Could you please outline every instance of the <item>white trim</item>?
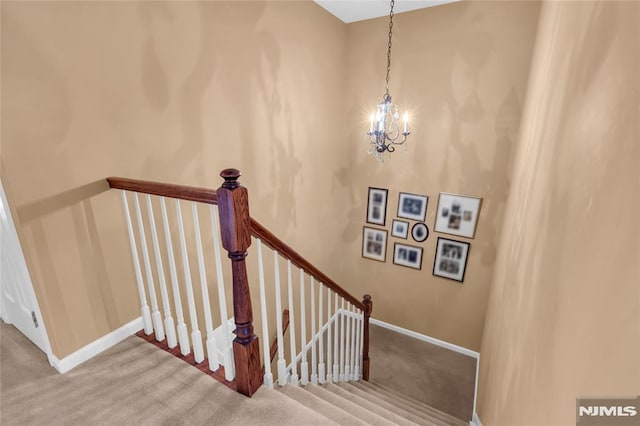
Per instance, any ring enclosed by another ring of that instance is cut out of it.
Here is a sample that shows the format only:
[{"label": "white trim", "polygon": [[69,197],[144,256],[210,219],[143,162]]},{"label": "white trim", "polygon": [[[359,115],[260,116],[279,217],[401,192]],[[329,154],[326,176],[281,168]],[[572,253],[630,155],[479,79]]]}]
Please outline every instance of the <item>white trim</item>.
[{"label": "white trim", "polygon": [[139,317],[108,334],[99,338],[62,359],[58,359],[55,355],[52,355],[52,365],[59,373],[63,374],[69,371],[99,354],[143,329],[143,322],[142,317]]},{"label": "white trim", "polygon": [[477,426],[482,426],[482,422],[481,422],[477,412],[474,411],[472,420],[470,423],[470,425]]},{"label": "white trim", "polygon": [[[19,238],[11,207],[8,201],[8,197],[1,178],[0,179],[0,221],[4,221],[8,228],[9,236],[4,242],[8,245],[0,244],[2,247],[0,251],[8,250],[14,259],[19,259],[19,265],[14,265],[21,273],[17,278],[21,278],[17,284],[23,288],[26,296],[30,304],[29,308],[35,314],[38,325],[36,327],[40,336],[39,342],[32,342],[46,354],[49,365],[53,366],[53,354],[45,324],[35,292],[31,277],[22,248],[22,243]],[[9,315],[2,303],[3,296],[0,294],[0,318],[5,322],[10,320]],[[0,293],[2,292],[2,282],[0,277]],[[23,335],[24,331],[16,327]],[[31,340],[31,337],[24,335]]]},{"label": "white trim", "polygon": [[422,334],[391,324],[372,318],[370,318],[370,323],[423,341],[469,356],[478,359],[480,355],[478,352],[444,341]]},{"label": "white trim", "polygon": [[473,422],[478,421],[477,425],[482,426],[476,412],[476,408],[478,384],[480,361],[480,355],[478,352],[438,339],[410,330],[391,324],[372,318],[370,318],[370,323],[407,336],[441,347],[476,359],[476,365],[474,389],[473,412]]},{"label": "white trim", "polygon": [[[480,360],[479,355],[478,353],[478,357],[476,360],[476,367],[475,378],[474,391],[473,412],[475,417],[477,417],[476,409],[477,409],[476,405],[477,401],[478,387],[479,378]],[[479,426],[481,426],[481,422],[480,424],[479,419],[478,417],[478,422]]]}]

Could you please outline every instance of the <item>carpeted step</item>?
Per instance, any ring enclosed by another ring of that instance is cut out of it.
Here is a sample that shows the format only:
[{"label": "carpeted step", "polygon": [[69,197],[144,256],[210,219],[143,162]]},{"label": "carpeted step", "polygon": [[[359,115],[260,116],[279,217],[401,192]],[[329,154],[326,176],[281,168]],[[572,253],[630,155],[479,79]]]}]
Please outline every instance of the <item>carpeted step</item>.
[{"label": "carpeted step", "polygon": [[375,382],[367,381],[355,382],[359,386],[387,396],[413,408],[444,421],[448,425],[468,425],[468,422],[465,421],[433,407],[412,397],[408,396],[388,387]]},{"label": "carpeted step", "polygon": [[372,412],[368,409],[358,405],[327,389],[326,389],[324,385],[307,385],[305,390],[327,402],[341,409],[350,413],[368,425],[383,426],[397,425],[395,423],[383,417],[376,413]]},{"label": "carpeted step", "polygon": [[[356,405],[376,414],[398,425],[413,425],[417,423],[407,418],[408,413],[404,412],[402,415],[377,404],[366,397],[359,396],[344,389],[339,385],[331,383],[328,383],[322,386],[327,390],[351,402]],[[419,421],[421,420],[414,416],[415,420]]]},{"label": "carpeted step", "polygon": [[347,383],[340,383],[338,386],[349,392],[350,392],[373,403],[378,407],[382,407],[399,415],[410,421],[420,424],[431,424],[439,426],[448,426],[450,422],[444,422],[442,417],[433,415],[433,413],[418,409],[403,403],[402,398],[391,397],[375,390],[361,385],[356,382],[351,382]]},{"label": "carpeted step", "polygon": [[[352,386],[365,392],[372,393],[380,398],[384,398],[390,402],[399,406],[413,413],[418,416],[429,416],[433,414],[431,407],[425,406],[417,402],[415,402],[410,398],[394,394],[388,393],[384,390],[371,386],[371,382],[363,381],[356,382],[349,382]],[[434,416],[439,419],[440,419],[440,416]]]},{"label": "carpeted step", "polygon": [[276,390],[303,405],[319,413],[340,425],[366,426],[368,424],[346,411],[330,403],[299,386],[290,384],[283,387],[274,386]]}]

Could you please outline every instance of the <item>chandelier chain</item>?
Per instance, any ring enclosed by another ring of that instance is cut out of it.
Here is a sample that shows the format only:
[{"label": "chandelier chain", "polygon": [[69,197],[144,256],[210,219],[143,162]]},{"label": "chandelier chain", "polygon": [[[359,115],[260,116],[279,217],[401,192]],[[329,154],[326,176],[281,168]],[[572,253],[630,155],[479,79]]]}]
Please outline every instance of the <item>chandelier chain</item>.
[{"label": "chandelier chain", "polygon": [[386,96],[389,96],[389,85],[391,66],[391,56],[392,40],[393,18],[394,14],[393,9],[395,0],[391,0],[390,5],[389,25],[388,42],[387,64],[386,85]]}]

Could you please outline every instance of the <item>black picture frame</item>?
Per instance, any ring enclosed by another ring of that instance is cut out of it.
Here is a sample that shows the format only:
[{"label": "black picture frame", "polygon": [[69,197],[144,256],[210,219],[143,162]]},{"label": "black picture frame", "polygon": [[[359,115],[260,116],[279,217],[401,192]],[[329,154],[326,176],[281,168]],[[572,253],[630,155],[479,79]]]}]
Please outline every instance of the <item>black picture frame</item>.
[{"label": "black picture frame", "polygon": [[367,211],[366,222],[375,225],[385,226],[386,222],[386,214],[388,194],[388,190],[383,188],[369,187],[368,190],[368,194]]},{"label": "black picture frame", "polygon": [[394,247],[393,262],[394,264],[418,270],[421,270],[423,253],[423,248],[400,243],[394,243]]},{"label": "black picture frame", "polygon": [[402,218],[414,220],[420,222],[424,222],[426,217],[426,213],[428,202],[428,196],[402,192],[399,192],[397,216]]},{"label": "black picture frame", "polygon": [[436,245],[436,254],[434,260],[433,271],[433,275],[459,282],[464,282],[470,249],[470,243],[461,241],[453,240],[441,237],[438,237]]},{"label": "black picture frame", "polygon": [[415,242],[424,242],[428,237],[430,232],[428,226],[423,222],[419,222],[414,224],[411,231],[411,235]]},{"label": "black picture frame", "polygon": [[363,233],[362,256],[364,258],[386,263],[386,256],[388,236],[387,230],[363,226]]},{"label": "black picture frame", "polygon": [[393,237],[407,239],[409,230],[409,222],[396,219],[392,219],[392,229],[391,234]]}]

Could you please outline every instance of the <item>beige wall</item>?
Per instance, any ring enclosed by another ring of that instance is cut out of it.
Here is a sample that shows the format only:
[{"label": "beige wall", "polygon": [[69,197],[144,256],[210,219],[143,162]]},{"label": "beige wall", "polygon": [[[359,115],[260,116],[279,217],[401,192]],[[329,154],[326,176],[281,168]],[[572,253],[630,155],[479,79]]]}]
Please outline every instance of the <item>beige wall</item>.
[{"label": "beige wall", "polygon": [[479,415],[485,425],[512,425],[527,424],[561,425],[574,424],[576,396],[632,396],[640,394],[639,247],[639,119],[640,5],[635,2],[548,2],[543,5],[524,115],[512,189],[499,250],[481,351]]},{"label": "beige wall", "polygon": [[[269,2],[136,3],[110,2],[2,3],[2,145],[3,176],[17,211],[22,237],[56,356],[64,356],[133,318],[139,311],[119,197],[101,181],[111,175],[213,187],[219,186],[218,170],[232,165],[245,171],[243,182],[250,189],[252,214],[356,295],[373,294],[376,318],[474,349],[479,349],[488,292],[509,184],[510,161],[515,144],[538,14],[538,3],[463,2],[396,16],[391,94],[413,116],[409,157],[399,152],[383,167],[367,156],[363,136],[369,111],[383,93],[387,18],[345,25],[311,2]],[[426,240],[422,272],[392,265],[392,237],[385,265],[360,258],[368,185],[390,188],[387,228],[395,214],[399,190],[430,195],[427,223],[432,229],[438,192],[456,192],[483,197],[483,205],[464,284],[431,276],[436,234]]]},{"label": "beige wall", "polygon": [[[506,198],[510,191],[510,160],[514,151],[536,28],[539,4],[535,2],[461,2],[397,15],[394,19],[393,52],[390,91],[400,108],[411,114],[411,132],[408,156],[399,150],[382,166],[368,155],[363,132],[367,130],[369,114],[384,93],[388,18],[381,18],[348,25],[348,138],[344,147],[352,161],[349,167],[339,171],[338,179],[348,191],[345,217],[336,254],[337,275],[355,294],[372,293],[375,318],[479,351],[487,301]],[[424,247],[422,270],[418,271],[392,264],[393,242],[413,242],[389,237],[386,264],[361,258],[362,228],[366,217],[368,186],[388,188],[387,231],[397,212],[399,191],[429,195],[426,223],[432,232],[426,242],[417,245]],[[475,239],[453,238],[472,243],[464,284],[431,275],[437,237],[433,229],[439,192],[450,192],[482,197],[483,202]]]},{"label": "beige wall", "polygon": [[3,178],[17,213],[21,235],[55,355],[62,357],[140,315],[119,195],[107,189],[103,179],[112,175],[212,187],[220,186],[219,170],[233,166],[244,171],[243,183],[250,189],[252,214],[306,255],[327,267],[323,248],[334,245],[334,232],[343,222],[334,209],[344,202],[333,179],[334,169],[347,167],[345,155],[330,144],[345,134],[343,109],[346,26],[315,4],[303,2],[2,2],[2,150]]}]

